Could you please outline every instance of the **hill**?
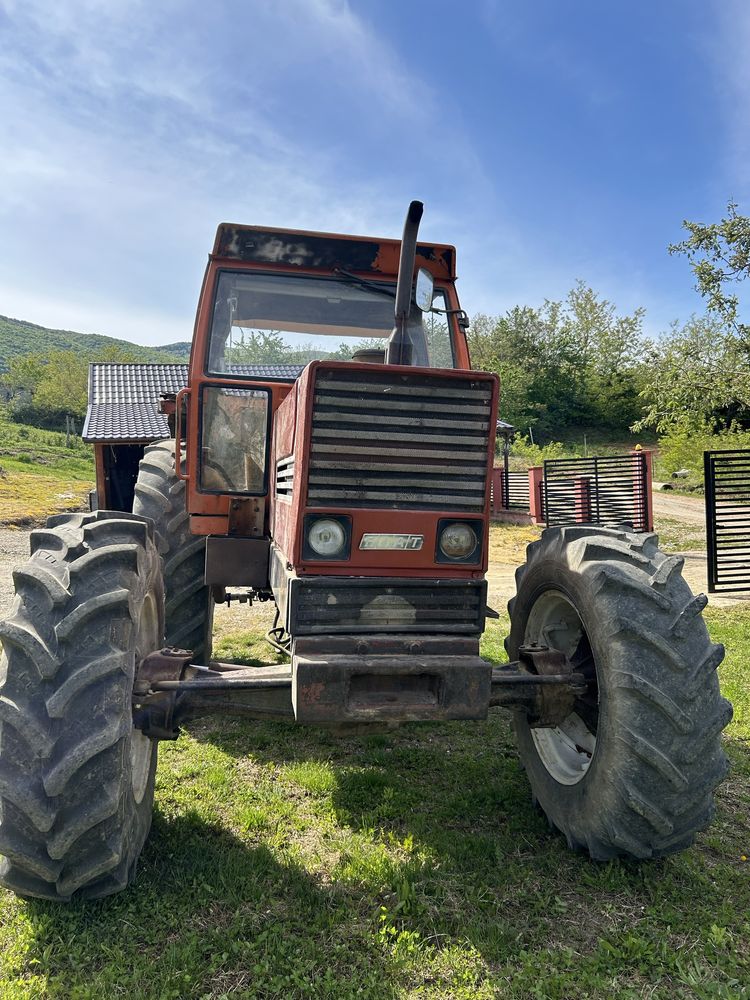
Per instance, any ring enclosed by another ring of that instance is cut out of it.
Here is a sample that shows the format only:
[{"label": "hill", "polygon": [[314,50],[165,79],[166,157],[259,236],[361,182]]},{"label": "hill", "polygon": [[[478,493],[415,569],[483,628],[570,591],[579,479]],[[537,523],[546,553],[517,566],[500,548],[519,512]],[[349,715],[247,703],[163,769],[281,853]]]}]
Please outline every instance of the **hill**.
[{"label": "hill", "polygon": [[6,370],[11,357],[32,353],[43,355],[55,350],[70,350],[87,357],[108,348],[119,348],[137,361],[150,362],[185,362],[189,359],[190,341],[179,342],[159,347],[146,347],[124,340],[97,334],[86,334],[65,330],[51,329],[26,321],[0,315],[0,370]]}]

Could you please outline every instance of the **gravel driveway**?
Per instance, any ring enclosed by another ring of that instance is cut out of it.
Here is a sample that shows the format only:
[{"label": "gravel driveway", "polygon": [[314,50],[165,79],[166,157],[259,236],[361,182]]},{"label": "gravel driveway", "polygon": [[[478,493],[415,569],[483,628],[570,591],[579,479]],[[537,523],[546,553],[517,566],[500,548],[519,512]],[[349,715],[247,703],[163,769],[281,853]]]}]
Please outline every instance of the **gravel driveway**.
[{"label": "gravel driveway", "polygon": [[702,497],[695,497],[673,496],[669,492],[653,491],[653,508],[655,514],[674,519],[684,523],[705,526],[705,505]]},{"label": "gravel driveway", "polygon": [[29,532],[22,529],[15,529],[0,528],[0,617],[6,617],[12,603],[14,594],[12,575],[13,568],[24,562],[29,557]]}]

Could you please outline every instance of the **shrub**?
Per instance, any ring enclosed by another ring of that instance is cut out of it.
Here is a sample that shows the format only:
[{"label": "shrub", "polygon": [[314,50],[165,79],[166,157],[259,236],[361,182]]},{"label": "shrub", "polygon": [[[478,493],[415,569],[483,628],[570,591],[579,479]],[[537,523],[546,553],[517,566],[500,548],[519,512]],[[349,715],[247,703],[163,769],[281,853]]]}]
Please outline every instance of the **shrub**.
[{"label": "shrub", "polygon": [[696,426],[680,424],[672,428],[660,438],[657,465],[657,475],[663,478],[669,478],[673,472],[683,469],[688,469],[694,479],[702,480],[703,475],[703,451],[723,449],[750,449],[750,431],[741,430],[736,424],[716,431],[706,424]]},{"label": "shrub", "polygon": [[528,436],[517,434],[512,444],[510,452],[511,466],[517,469],[527,468],[542,465],[545,460],[564,458],[579,457],[578,451],[560,442],[552,441],[544,445],[540,445],[532,442]]}]

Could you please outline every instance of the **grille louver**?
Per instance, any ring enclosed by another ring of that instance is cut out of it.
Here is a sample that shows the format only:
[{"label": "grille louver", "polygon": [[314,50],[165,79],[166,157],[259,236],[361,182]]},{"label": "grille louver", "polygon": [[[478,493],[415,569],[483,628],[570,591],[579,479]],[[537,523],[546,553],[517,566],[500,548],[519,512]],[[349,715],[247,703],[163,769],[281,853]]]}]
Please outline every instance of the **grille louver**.
[{"label": "grille louver", "polygon": [[482,512],[485,498],[492,390],[490,384],[469,377],[448,379],[415,373],[357,372],[319,369],[315,386],[308,494],[309,507],[334,507],[456,510],[465,513]]},{"label": "grille louver", "polygon": [[282,498],[291,499],[293,487],[295,456],[293,455],[278,460],[276,472],[276,496]]},{"label": "grille louver", "polygon": [[486,582],[480,581],[456,582],[452,580],[412,580],[380,578],[369,580],[347,578],[343,580],[331,577],[294,580],[292,632],[296,635],[303,634],[394,631],[401,632],[475,633],[482,631],[486,598]]}]

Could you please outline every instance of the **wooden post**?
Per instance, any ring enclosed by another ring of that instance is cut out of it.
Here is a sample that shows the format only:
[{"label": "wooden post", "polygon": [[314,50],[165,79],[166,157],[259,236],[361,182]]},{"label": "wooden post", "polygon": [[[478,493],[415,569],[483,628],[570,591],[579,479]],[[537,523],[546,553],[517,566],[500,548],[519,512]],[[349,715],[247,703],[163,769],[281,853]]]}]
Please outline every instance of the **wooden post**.
[{"label": "wooden post", "polygon": [[634,530],[638,532],[653,532],[653,451],[643,449],[634,449],[631,453],[633,457],[634,471],[633,482],[634,498],[639,517],[634,518]]},{"label": "wooden post", "polygon": [[492,470],[491,487],[492,493],[492,500],[490,513],[494,515],[498,513],[502,508],[503,504],[503,469],[500,467],[494,467]]},{"label": "wooden post", "polygon": [[590,523],[592,518],[591,509],[591,483],[589,477],[583,476],[578,476],[573,478],[574,512],[574,519],[576,523]]},{"label": "wooden post", "polygon": [[99,509],[108,509],[109,501],[107,485],[107,477],[105,465],[105,451],[106,445],[101,443],[94,443],[94,452],[96,479],[97,501]]},{"label": "wooden post", "polygon": [[535,523],[540,524],[546,523],[546,520],[542,495],[542,487],[544,475],[542,466],[528,469],[529,480],[529,499],[530,513]]}]

